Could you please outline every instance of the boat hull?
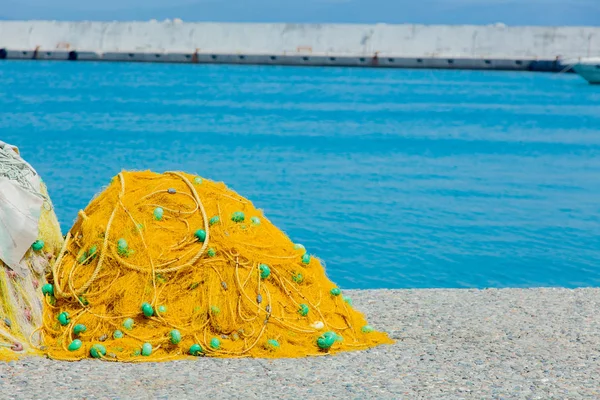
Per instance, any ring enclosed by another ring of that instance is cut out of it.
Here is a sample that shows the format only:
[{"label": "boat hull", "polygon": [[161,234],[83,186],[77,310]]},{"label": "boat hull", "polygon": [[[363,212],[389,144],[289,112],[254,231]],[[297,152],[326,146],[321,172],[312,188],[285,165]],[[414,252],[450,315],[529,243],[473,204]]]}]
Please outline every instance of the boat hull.
[{"label": "boat hull", "polygon": [[591,84],[600,84],[600,63],[596,64],[577,64],[573,66],[574,71],[585,79]]}]

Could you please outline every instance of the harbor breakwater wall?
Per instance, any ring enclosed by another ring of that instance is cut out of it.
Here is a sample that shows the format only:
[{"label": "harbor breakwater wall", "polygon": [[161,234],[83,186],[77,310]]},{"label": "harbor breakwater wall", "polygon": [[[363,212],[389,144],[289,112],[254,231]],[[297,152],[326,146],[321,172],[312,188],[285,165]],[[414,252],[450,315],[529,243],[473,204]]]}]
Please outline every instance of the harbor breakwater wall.
[{"label": "harbor breakwater wall", "polygon": [[499,24],[486,26],[464,25],[448,26],[440,25],[280,24],[228,23],[186,23],[179,20],[158,22],[70,22],[48,21],[0,21],[0,59],[17,59],[146,62],[255,64],[322,66],[351,66],[409,68],[489,69],[510,70],[558,71],[565,69],[560,60],[600,55],[600,27],[510,27]]}]

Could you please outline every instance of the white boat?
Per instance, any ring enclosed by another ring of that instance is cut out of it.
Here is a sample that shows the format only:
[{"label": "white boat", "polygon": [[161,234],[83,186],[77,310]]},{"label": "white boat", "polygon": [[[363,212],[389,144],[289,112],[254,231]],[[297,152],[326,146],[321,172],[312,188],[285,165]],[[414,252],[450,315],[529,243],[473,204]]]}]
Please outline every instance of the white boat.
[{"label": "white boat", "polygon": [[591,84],[600,84],[600,57],[593,57],[589,58],[581,58],[568,63],[572,65],[572,69],[578,74],[585,79]]}]

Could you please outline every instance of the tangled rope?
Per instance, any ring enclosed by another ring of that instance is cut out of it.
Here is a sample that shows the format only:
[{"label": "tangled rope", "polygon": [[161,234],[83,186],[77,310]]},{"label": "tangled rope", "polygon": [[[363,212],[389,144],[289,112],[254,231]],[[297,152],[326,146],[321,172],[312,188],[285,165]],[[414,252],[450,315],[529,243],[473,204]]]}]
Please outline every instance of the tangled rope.
[{"label": "tangled rope", "polygon": [[201,355],[221,357],[282,357],[315,355],[342,350],[362,349],[391,341],[384,333],[375,332],[327,277],[318,259],[309,255],[301,245],[296,245],[247,200],[218,183],[182,173],[123,172],[82,212],[68,235],[49,279],[53,284],[45,289],[46,305],[43,328],[49,355],[54,358],[72,360],[93,357],[116,361],[156,361]]}]

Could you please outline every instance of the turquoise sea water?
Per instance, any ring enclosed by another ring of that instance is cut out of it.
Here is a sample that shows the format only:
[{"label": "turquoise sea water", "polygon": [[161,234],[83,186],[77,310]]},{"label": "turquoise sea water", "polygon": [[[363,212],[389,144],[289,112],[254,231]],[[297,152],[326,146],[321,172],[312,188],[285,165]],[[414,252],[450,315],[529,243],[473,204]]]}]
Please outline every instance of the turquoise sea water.
[{"label": "turquoise sea water", "polygon": [[262,208],[272,221],[326,262],[328,275],[344,288],[587,286],[600,286],[600,87],[592,87],[575,75],[496,72],[126,64],[4,62],[0,64],[0,140],[17,145],[46,181],[65,232],[81,209],[120,169],[182,170],[223,181]]}]

